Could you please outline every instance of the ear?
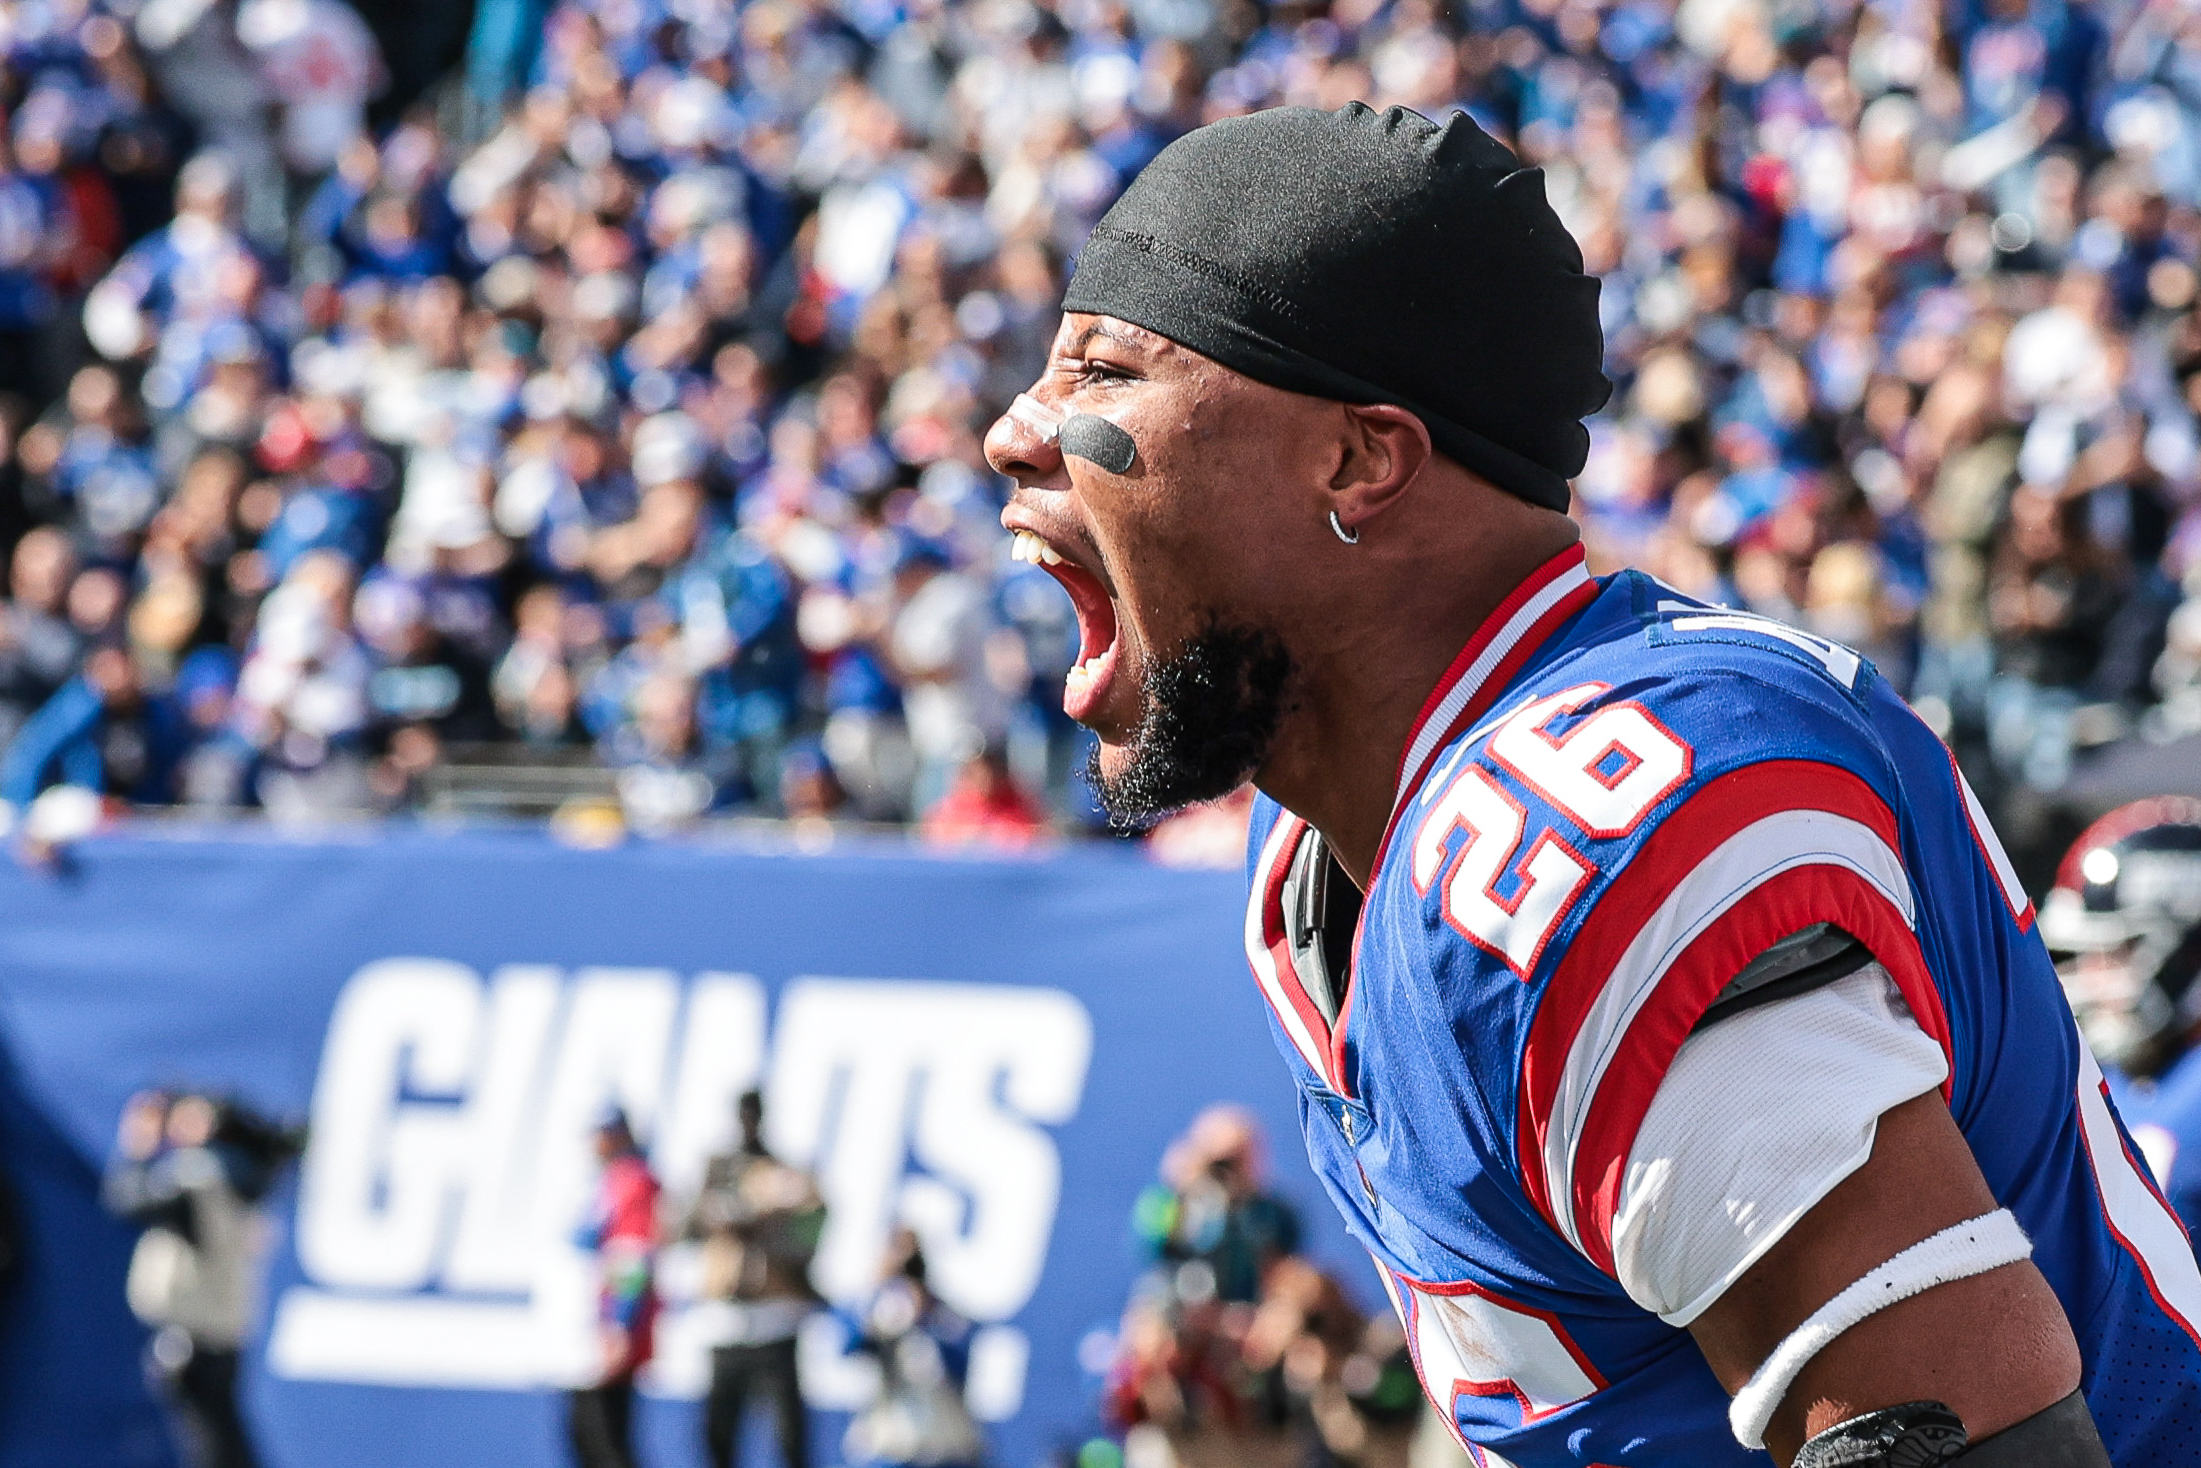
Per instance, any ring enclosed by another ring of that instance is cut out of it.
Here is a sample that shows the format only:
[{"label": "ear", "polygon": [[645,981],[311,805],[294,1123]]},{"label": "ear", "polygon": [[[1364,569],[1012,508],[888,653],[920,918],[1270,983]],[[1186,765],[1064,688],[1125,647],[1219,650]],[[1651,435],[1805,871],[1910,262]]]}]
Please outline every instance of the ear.
[{"label": "ear", "polygon": [[1354,531],[1389,508],[1407,491],[1434,453],[1426,426],[1414,413],[1392,404],[1366,405],[1341,405],[1344,421],[1339,465],[1330,483],[1330,508],[1345,531]]}]

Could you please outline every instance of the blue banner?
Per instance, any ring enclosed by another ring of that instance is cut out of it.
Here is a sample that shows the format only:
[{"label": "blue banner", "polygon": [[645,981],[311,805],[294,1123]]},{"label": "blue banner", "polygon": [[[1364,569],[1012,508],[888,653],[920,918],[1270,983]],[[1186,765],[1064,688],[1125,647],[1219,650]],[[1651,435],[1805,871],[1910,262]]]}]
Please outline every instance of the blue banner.
[{"label": "blue banner", "polygon": [[[265,834],[127,834],[84,842],[51,872],[0,867],[0,1143],[26,1238],[25,1267],[0,1308],[0,1466],[98,1468],[170,1461],[137,1358],[144,1338],[121,1302],[131,1235],[97,1211],[96,1180],[126,1097],[146,1085],[229,1091],[266,1113],[310,1120],[311,1142],[294,1183],[271,1201],[266,1283],[245,1398],[271,1468],[545,1468],[566,1462],[557,1392],[587,1369],[594,1298],[588,1260],[570,1241],[594,1175],[586,1131],[609,1101],[626,1107],[676,1198],[731,1135],[734,1097],[761,1085],[774,1150],[815,1170],[831,1209],[814,1276],[829,1299],[861,1297],[898,1222],[918,1230],[939,1292],[977,1325],[969,1394],[998,1464],[1024,1468],[1072,1446],[1094,1428],[1093,1380],[1079,1366],[1081,1340],[1113,1324],[1138,1265],[1126,1218],[1165,1146],[1206,1103],[1247,1102],[1268,1125],[1280,1191],[1303,1210],[1314,1252],[1365,1281],[1299,1153],[1293,1097],[1242,958],[1239,877],[1158,869],[1126,850],[1084,848],[1018,861],[927,858],[897,847],[809,856],[684,842],[572,851],[536,833],[406,831],[300,843]],[[696,1465],[706,1346],[678,1304],[695,1271],[676,1250],[662,1266],[671,1299],[641,1427],[647,1464]],[[815,1332],[805,1340],[806,1389],[821,1412],[847,1411],[869,1388],[862,1369]],[[819,1462],[836,1462],[840,1417],[820,1420]]]}]

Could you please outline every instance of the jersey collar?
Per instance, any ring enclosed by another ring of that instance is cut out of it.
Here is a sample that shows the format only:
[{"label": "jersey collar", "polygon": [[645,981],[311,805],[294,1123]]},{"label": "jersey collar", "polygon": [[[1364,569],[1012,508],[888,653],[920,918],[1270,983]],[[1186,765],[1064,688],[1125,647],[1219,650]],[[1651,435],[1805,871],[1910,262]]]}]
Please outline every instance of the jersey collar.
[{"label": "jersey collar", "polygon": [[1443,750],[1480,718],[1526,663],[1557,629],[1595,598],[1598,587],[1587,571],[1584,551],[1579,542],[1558,553],[1519,583],[1474,632],[1430,693],[1411,730],[1402,753],[1389,825],[1378,849],[1379,866],[1401,812],[1418,791]]},{"label": "jersey collar", "polygon": [[[1550,636],[1598,595],[1579,544],[1560,552],[1517,585],[1468,640],[1429,695],[1405,744],[1393,807],[1369,885],[1371,893],[1402,812],[1425,781],[1442,751],[1481,717]],[[1343,1097],[1353,1095],[1346,1066],[1346,1035],[1358,993],[1361,943],[1372,903],[1364,904],[1354,938],[1352,971],[1335,1024],[1328,1021],[1300,983],[1285,932],[1282,892],[1300,844],[1312,831],[1305,821],[1285,811],[1271,830],[1256,861],[1244,938],[1249,962],[1286,1035],[1313,1072]]]}]

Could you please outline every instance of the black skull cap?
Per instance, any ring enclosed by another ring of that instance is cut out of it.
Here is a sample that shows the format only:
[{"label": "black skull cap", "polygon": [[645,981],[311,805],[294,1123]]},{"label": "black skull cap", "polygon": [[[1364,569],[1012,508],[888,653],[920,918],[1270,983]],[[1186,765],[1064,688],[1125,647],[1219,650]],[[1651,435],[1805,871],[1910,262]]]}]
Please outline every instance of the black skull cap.
[{"label": "black skull cap", "polygon": [[1177,139],[1145,168],[1093,230],[1064,296],[1065,311],[1107,315],[1138,324],[1273,387],[1351,403],[1393,403],[1419,415],[1439,451],[1517,497],[1562,511],[1590,444],[1582,419],[1607,401],[1597,279],[1583,273],[1581,251],[1548,204],[1541,170],[1527,167],[1463,113],[1438,124],[1410,110],[1351,104],[1334,112],[1288,106],[1216,122]]}]

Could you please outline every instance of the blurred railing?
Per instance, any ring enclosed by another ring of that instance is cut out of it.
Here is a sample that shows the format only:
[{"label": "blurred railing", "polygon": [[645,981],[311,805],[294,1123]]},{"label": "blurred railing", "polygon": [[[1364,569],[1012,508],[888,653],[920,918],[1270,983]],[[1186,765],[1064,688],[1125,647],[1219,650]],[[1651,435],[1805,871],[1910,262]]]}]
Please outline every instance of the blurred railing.
[{"label": "blurred railing", "polygon": [[575,801],[618,801],[618,772],[601,764],[590,750],[544,751],[522,746],[483,743],[451,746],[447,758],[421,776],[421,804],[425,813],[436,816],[546,818]]}]

